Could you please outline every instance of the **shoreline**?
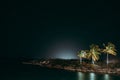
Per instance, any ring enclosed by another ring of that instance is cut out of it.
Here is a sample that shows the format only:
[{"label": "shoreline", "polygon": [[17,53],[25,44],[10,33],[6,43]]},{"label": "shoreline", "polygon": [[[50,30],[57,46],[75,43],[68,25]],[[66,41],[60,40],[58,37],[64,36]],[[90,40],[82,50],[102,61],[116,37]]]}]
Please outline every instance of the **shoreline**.
[{"label": "shoreline", "polygon": [[90,72],[101,74],[107,74],[120,75],[120,68],[111,69],[109,68],[110,69],[105,68],[101,68],[97,69],[93,68],[94,69],[89,69],[85,67],[81,67],[80,69],[80,67],[76,68],[71,66],[64,66],[64,67],[60,65],[55,65],[53,66],[49,64],[45,64],[35,63],[27,62],[23,62],[23,64],[38,65],[36,66],[44,67],[52,69],[58,69],[70,71],[75,72],[83,72],[87,73],[85,72],[92,73]]}]

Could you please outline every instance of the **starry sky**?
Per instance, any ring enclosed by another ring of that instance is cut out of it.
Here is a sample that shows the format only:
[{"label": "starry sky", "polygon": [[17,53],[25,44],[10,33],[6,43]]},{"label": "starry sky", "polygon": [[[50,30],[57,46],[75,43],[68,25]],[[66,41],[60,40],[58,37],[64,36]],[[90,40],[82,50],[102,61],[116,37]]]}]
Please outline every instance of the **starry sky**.
[{"label": "starry sky", "polygon": [[39,1],[8,1],[7,7],[1,8],[2,12],[5,12],[1,15],[3,23],[2,25],[7,24],[4,21],[7,21],[8,31],[8,53],[2,54],[2,57],[13,57],[39,58],[52,58],[50,57],[57,58],[64,58],[66,59],[77,58],[76,53],[78,50],[85,49],[89,49],[89,45],[93,43],[102,46],[103,43],[112,42],[115,44],[118,51],[119,53],[120,45],[120,34],[119,30],[120,24],[120,15],[119,4],[116,2],[104,0],[89,0],[85,1],[74,2],[66,1],[60,2],[52,1],[41,2]]}]

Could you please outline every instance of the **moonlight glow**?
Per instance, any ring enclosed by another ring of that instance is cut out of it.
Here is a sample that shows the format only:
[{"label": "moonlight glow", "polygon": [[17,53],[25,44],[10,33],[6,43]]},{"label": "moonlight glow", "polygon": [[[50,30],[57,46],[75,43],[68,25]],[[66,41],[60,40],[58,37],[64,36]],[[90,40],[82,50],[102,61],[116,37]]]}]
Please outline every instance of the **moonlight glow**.
[{"label": "moonlight glow", "polygon": [[72,59],[76,58],[75,52],[70,50],[62,50],[57,52],[54,54],[55,59],[56,58],[67,59]]},{"label": "moonlight glow", "polygon": [[75,45],[74,41],[71,41],[68,40],[64,41],[60,41],[59,43],[59,41],[50,46],[50,47],[47,53],[49,56],[50,54],[52,58],[56,58],[65,59],[74,59],[78,58],[76,54],[76,50],[77,52],[76,47],[76,43]]}]

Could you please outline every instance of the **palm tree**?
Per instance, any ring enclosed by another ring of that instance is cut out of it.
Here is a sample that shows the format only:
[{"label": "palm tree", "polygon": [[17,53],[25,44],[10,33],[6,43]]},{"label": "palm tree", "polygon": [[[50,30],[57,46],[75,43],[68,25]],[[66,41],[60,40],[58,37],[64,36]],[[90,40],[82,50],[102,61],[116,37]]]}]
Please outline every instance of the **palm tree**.
[{"label": "palm tree", "polygon": [[92,63],[93,65],[95,61],[99,60],[100,50],[99,46],[94,44],[93,44],[91,45],[90,46],[90,50],[88,54],[87,53],[87,58],[90,59],[92,59]]},{"label": "palm tree", "polygon": [[108,42],[108,43],[105,47],[105,44],[102,45],[106,48],[102,50],[104,51],[101,51],[107,54],[107,57],[106,62],[107,64],[107,68],[108,66],[109,61],[108,56],[110,54],[116,56],[117,53],[115,52],[117,51],[114,44],[110,42]]},{"label": "palm tree", "polygon": [[82,64],[82,58],[86,58],[86,54],[87,50],[82,50],[78,52],[78,56],[80,59],[80,64]]}]

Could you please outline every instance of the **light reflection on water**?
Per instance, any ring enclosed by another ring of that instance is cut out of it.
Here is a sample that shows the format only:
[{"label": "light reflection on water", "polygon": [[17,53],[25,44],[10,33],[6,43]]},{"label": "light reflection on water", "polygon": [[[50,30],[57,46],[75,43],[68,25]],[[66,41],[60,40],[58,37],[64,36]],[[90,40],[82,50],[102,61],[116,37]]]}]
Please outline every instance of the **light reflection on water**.
[{"label": "light reflection on water", "polygon": [[85,73],[80,72],[76,73],[78,74],[78,80],[111,80],[110,77],[110,75],[108,74],[100,75],[93,73]]},{"label": "light reflection on water", "polygon": [[89,74],[90,76],[90,80],[96,80],[96,76],[95,73],[91,73]]},{"label": "light reflection on water", "polygon": [[80,72],[78,72],[78,80],[84,80],[84,73]]},{"label": "light reflection on water", "polygon": [[104,80],[110,80],[110,78],[109,74],[105,74],[104,76]]}]

